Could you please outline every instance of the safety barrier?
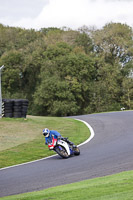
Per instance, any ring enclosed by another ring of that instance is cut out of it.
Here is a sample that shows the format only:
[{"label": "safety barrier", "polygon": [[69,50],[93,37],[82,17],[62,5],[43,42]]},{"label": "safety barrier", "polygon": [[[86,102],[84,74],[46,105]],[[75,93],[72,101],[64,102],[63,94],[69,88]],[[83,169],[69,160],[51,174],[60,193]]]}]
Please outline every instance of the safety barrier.
[{"label": "safety barrier", "polygon": [[2,99],[2,117],[19,118],[26,118],[28,107],[29,101],[26,99]]}]

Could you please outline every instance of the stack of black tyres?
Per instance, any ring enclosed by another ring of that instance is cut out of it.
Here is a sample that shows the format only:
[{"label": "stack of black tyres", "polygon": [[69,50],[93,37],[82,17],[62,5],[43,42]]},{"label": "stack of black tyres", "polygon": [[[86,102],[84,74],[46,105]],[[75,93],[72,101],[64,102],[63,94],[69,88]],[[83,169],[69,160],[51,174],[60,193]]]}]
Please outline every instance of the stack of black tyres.
[{"label": "stack of black tyres", "polygon": [[22,102],[22,116],[20,117],[25,118],[26,118],[28,107],[29,101],[27,99],[23,99]]},{"label": "stack of black tyres", "polygon": [[14,99],[13,112],[13,117],[16,118],[21,118],[22,114],[22,100],[18,99]]},{"label": "stack of black tyres", "polygon": [[3,117],[7,117],[22,118],[26,118],[28,107],[28,103],[29,103],[27,99],[3,99],[3,103],[4,107]]},{"label": "stack of black tyres", "polygon": [[10,100],[6,99],[1,100],[3,101],[3,116],[6,117],[13,117],[13,100],[8,99]]}]

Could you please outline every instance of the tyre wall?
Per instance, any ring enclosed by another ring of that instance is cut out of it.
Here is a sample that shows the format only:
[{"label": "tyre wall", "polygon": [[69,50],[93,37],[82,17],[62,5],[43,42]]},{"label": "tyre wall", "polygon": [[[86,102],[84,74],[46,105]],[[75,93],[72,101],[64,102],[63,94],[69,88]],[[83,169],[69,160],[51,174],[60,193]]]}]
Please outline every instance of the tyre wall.
[{"label": "tyre wall", "polygon": [[30,102],[26,99],[3,99],[2,102],[2,116],[5,117],[22,118],[26,118],[28,107],[28,103]]}]

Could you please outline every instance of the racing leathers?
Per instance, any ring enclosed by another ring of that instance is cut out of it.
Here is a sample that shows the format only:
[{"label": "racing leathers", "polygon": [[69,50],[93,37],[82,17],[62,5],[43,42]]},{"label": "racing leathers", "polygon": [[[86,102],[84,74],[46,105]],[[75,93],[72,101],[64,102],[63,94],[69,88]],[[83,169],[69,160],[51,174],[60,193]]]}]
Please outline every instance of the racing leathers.
[{"label": "racing leathers", "polygon": [[54,137],[56,139],[61,138],[61,134],[58,132],[54,130],[50,130],[49,135],[48,137],[45,137],[45,142],[46,146],[47,144],[52,142],[52,137]]},{"label": "racing leathers", "polygon": [[53,137],[58,140],[59,139],[61,139],[68,143],[68,144],[73,145],[73,143],[72,142],[67,139],[69,138],[63,138],[60,133],[54,130],[50,130],[49,135],[48,137],[45,137],[45,144],[48,145],[50,143],[52,143],[52,137]]}]

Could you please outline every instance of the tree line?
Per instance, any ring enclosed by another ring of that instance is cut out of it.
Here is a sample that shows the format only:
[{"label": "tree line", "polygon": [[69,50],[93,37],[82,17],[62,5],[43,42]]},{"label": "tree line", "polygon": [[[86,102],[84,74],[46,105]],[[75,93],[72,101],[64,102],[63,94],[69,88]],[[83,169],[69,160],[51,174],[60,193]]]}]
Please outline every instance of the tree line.
[{"label": "tree line", "polygon": [[32,29],[28,30],[20,28],[10,27],[0,24],[0,65],[6,65],[2,73],[2,92],[3,98],[20,99],[24,99],[25,98],[29,100],[29,114],[36,115],[64,116],[84,114],[98,112],[120,110],[121,107],[125,107],[125,109],[133,109],[133,29],[126,24],[116,23],[110,23],[105,25],[102,29],[94,29],[84,26],[76,30],[61,28],[43,28],[38,31]]}]

